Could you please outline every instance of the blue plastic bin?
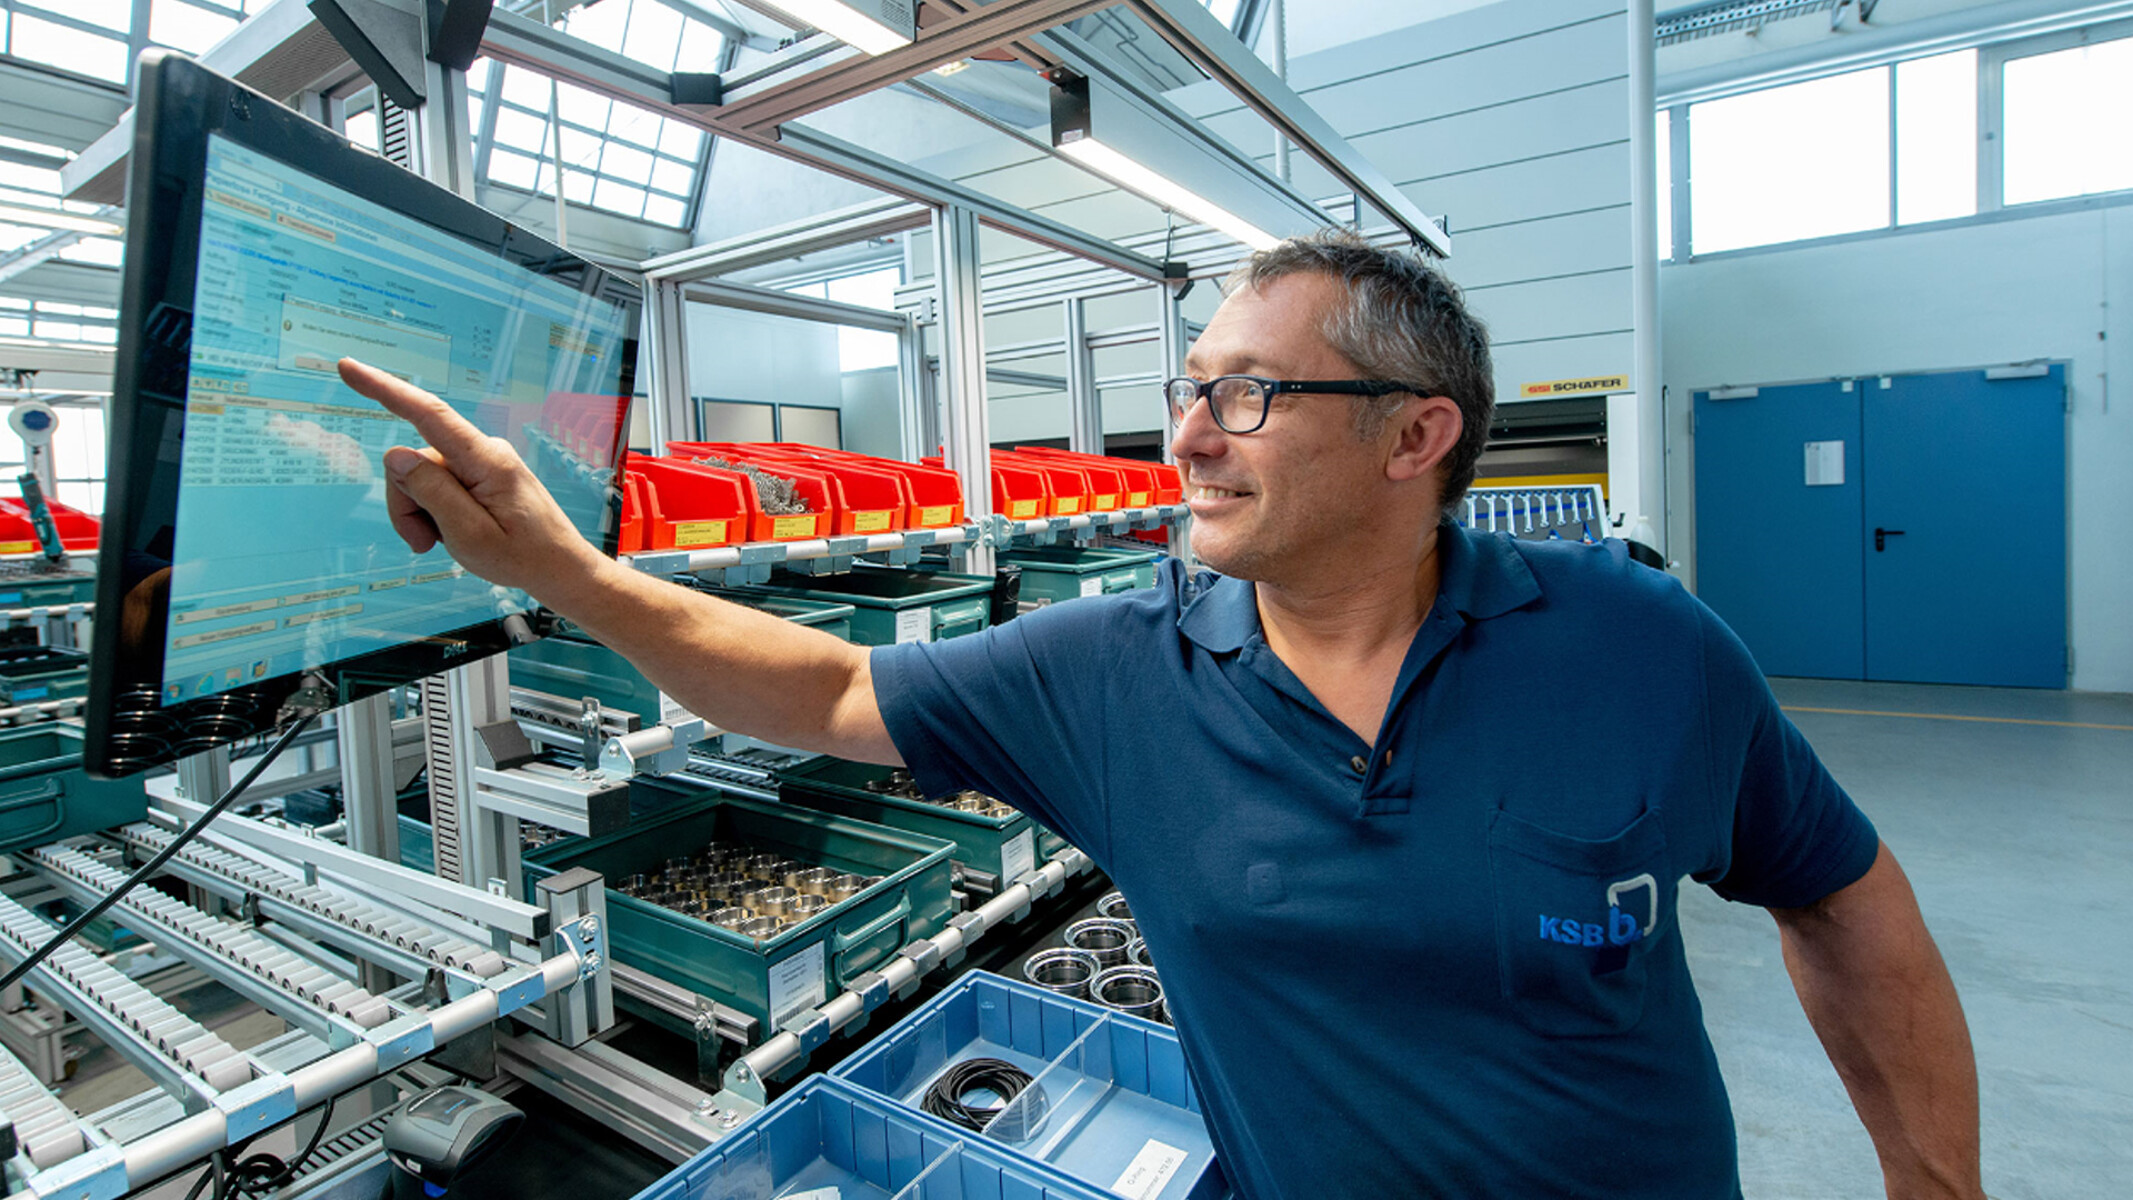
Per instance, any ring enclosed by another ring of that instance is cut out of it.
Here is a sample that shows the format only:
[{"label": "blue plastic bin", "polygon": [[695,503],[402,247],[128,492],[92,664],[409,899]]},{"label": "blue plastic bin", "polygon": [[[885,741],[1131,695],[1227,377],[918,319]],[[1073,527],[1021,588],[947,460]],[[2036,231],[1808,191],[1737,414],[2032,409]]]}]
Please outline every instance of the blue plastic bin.
[{"label": "blue plastic bin", "polygon": [[1032,1131],[1011,1147],[1018,1154],[1046,1164],[1100,1191],[1147,1200],[1208,1200],[1228,1194],[1175,1033],[1169,1028],[985,972],[972,971],[830,1072],[853,1085],[917,1111],[927,1090],[949,1065],[976,1057],[1000,1058],[1032,1074],[1034,1085],[993,1121],[993,1128]]},{"label": "blue plastic bin", "polygon": [[735,1128],[710,1147],[638,1195],[634,1200],[766,1200],[833,1189],[840,1200],[1118,1200],[1036,1164],[1022,1161],[983,1138],[866,1093],[828,1076],[816,1076]]}]

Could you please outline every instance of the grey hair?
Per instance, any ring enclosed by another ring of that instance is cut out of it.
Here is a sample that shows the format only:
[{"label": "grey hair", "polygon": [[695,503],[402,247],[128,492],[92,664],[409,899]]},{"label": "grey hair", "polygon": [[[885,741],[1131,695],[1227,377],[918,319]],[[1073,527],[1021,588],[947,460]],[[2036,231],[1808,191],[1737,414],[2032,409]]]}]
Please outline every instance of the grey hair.
[{"label": "grey hair", "polygon": [[1474,478],[1493,416],[1494,380],[1486,327],[1466,309],[1459,288],[1414,252],[1381,249],[1348,229],[1328,228],[1314,234],[1288,239],[1239,263],[1224,283],[1225,295],[1290,275],[1319,273],[1341,283],[1349,301],[1327,312],[1321,332],[1330,345],[1358,367],[1364,377],[1410,383],[1417,392],[1351,399],[1351,414],[1356,438],[1367,442],[1381,436],[1387,423],[1412,394],[1448,396],[1458,407],[1464,422],[1460,438],[1445,458],[1441,505],[1447,510],[1463,497]]}]

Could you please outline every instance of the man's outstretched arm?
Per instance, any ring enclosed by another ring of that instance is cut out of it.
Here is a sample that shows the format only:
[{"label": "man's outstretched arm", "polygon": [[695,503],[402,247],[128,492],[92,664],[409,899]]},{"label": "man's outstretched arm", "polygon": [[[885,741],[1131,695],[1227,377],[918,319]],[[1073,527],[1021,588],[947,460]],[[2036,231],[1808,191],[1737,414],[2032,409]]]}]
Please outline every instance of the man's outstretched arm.
[{"label": "man's outstretched arm", "polygon": [[424,448],[393,447],[384,456],[390,516],[395,529],[418,554],[441,542],[461,566],[492,583],[523,589],[637,666],[652,683],[715,725],[781,744],[863,761],[900,763],[874,698],[868,651],[812,629],[629,570],[588,544],[508,443],[485,435],[429,392],[346,358],[339,371],[350,387],[415,425],[429,445]]},{"label": "man's outstretched arm", "polygon": [[1977,1079],[1967,1025],[1952,981],[1925,924],[1906,876],[1884,844],[1864,877],[1810,906],[1771,910],[1779,925],[1785,960],[1802,1004],[1873,1141],[1891,1200],[1934,1197],[1982,1200]]}]

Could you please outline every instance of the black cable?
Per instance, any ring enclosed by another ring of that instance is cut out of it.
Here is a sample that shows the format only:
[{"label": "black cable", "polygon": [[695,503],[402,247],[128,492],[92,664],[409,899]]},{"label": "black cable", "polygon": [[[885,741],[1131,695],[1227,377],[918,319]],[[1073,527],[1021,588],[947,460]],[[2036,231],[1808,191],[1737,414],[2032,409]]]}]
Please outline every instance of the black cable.
[{"label": "black cable", "polygon": [[239,1195],[268,1193],[285,1186],[294,1180],[304,1164],[317,1150],[331,1121],[337,1095],[323,1101],[321,1117],[308,1142],[300,1153],[286,1162],[269,1152],[253,1155],[238,1163],[233,1172],[237,1178],[233,1190]]},{"label": "black cable", "polygon": [[122,883],[57,932],[43,945],[0,977],[0,991],[21,980],[27,973],[106,911],[140,882],[155,875],[166,862],[236,800],[315,718],[315,713],[301,718],[281,735],[239,780],[235,783],[198,818],[183,830],[166,846]]},{"label": "black cable", "polygon": [[[1023,1142],[1041,1130],[1050,1107],[1043,1089],[1036,1087],[1029,1073],[998,1058],[972,1058],[950,1066],[927,1090],[921,1104],[922,1110],[955,1124],[1012,1143]],[[990,1105],[971,1105],[964,1098],[981,1089],[999,1097],[998,1103]],[[1003,1122],[999,1119],[1011,1105],[1017,1109],[1014,1115]],[[1027,1102],[1016,1107],[1014,1103],[1026,1090],[1030,1092]]]}]

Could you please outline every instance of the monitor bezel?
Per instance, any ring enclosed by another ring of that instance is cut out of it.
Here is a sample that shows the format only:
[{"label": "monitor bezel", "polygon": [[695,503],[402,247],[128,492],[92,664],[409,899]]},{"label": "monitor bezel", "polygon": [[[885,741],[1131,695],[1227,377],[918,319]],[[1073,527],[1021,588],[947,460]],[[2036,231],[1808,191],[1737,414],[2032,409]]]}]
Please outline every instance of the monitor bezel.
[{"label": "monitor bezel", "polygon": [[[347,703],[523,644],[549,623],[539,618],[497,617],[386,649],[169,705],[160,702],[169,617],[167,596],[148,586],[159,540],[174,532],[206,165],[210,138],[214,133],[512,261],[580,282],[581,290],[613,300],[626,316],[618,395],[632,394],[641,300],[622,279],[317,124],[285,106],[175,53],[151,48],[138,61],[139,94],[129,166],[127,222],[112,400],[109,406],[106,505],[98,557],[97,630],[92,642],[83,765],[98,778],[118,778],[171,763],[184,756],[264,734],[309,711]],[[599,549],[612,557],[618,549],[620,494],[609,501]],[[606,462],[619,464],[629,428],[625,406]],[[183,315],[183,338],[167,336],[173,313]]]}]

